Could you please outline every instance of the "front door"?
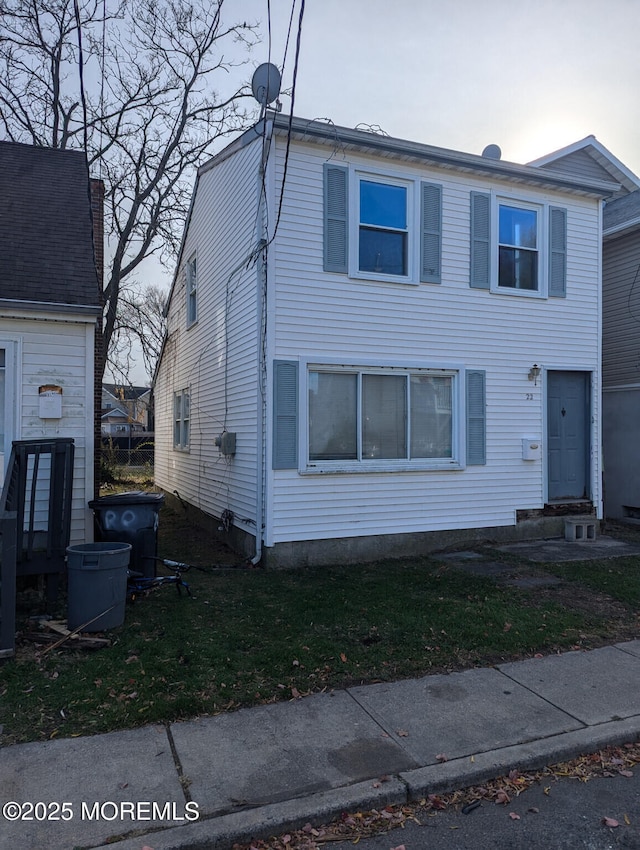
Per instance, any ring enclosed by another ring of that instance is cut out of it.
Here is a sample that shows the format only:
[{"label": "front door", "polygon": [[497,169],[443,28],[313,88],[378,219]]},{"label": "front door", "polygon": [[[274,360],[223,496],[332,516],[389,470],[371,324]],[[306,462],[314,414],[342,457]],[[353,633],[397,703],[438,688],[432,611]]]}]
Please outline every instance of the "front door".
[{"label": "front door", "polygon": [[590,374],[585,372],[563,371],[548,371],[547,376],[547,396],[548,402],[547,427],[548,483],[548,502],[574,501],[590,498],[590,438]]}]

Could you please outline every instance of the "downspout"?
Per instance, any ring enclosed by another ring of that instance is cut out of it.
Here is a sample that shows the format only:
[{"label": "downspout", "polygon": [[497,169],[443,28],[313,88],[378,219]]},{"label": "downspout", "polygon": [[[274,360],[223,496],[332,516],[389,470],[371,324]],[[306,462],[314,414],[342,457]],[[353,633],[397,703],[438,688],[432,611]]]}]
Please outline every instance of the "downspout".
[{"label": "downspout", "polygon": [[256,551],[250,562],[254,566],[261,562],[263,550],[263,535],[265,524],[265,454],[266,448],[264,444],[266,416],[266,326],[267,322],[266,309],[266,298],[268,251],[269,246],[268,223],[265,207],[267,203],[266,192],[266,171],[273,130],[273,120],[265,117],[263,143],[258,179],[258,209],[259,217],[262,221],[262,236],[260,240],[261,254],[257,279],[256,315],[258,324],[256,360],[257,366],[257,386],[258,394],[256,434]]}]

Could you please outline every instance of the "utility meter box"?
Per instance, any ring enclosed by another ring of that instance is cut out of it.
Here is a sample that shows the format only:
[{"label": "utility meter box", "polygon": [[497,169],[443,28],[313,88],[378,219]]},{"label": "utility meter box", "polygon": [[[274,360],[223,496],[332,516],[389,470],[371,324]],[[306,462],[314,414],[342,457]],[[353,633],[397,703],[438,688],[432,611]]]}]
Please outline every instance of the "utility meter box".
[{"label": "utility meter box", "polygon": [[541,445],[541,441],[537,438],[522,438],[522,459],[526,461],[533,461],[541,459],[542,454]]},{"label": "utility meter box", "polygon": [[214,439],[214,443],[219,449],[221,453],[226,456],[233,456],[236,451],[236,433],[232,432],[224,431]]}]

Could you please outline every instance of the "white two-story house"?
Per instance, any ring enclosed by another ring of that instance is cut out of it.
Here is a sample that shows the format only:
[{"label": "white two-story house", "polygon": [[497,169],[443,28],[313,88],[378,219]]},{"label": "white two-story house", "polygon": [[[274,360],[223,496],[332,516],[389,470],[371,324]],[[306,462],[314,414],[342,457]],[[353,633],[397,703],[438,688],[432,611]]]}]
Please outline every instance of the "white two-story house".
[{"label": "white two-story house", "polygon": [[502,161],[493,145],[481,157],[318,122],[270,114],[200,169],[167,310],[168,332],[156,376],[156,484],[195,507],[253,559],[276,565],[314,564],[415,554],[478,539],[514,539],[559,533],[562,513],[602,516],[600,407],[601,201],[618,190],[614,181]]}]

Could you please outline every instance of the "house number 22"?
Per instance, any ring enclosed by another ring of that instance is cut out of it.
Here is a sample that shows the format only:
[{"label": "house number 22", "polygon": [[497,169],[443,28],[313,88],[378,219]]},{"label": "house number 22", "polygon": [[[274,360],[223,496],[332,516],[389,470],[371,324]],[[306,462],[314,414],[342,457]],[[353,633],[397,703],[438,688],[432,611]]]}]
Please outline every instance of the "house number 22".
[{"label": "house number 22", "polygon": [[526,400],[532,401],[534,398],[534,394],[532,393],[526,393]]}]

